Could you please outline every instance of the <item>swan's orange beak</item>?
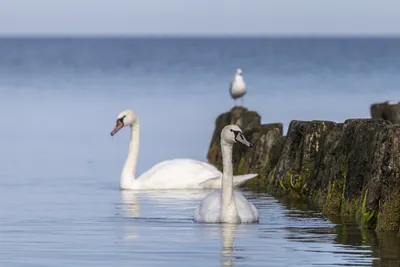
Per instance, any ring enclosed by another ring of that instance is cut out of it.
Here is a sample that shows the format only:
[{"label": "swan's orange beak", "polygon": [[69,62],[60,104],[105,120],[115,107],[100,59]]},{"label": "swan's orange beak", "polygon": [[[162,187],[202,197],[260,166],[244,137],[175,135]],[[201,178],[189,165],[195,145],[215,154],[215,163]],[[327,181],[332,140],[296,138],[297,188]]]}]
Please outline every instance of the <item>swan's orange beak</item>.
[{"label": "swan's orange beak", "polygon": [[122,121],[121,120],[117,120],[116,125],[112,132],[111,131],[111,136],[115,135],[124,125]]}]

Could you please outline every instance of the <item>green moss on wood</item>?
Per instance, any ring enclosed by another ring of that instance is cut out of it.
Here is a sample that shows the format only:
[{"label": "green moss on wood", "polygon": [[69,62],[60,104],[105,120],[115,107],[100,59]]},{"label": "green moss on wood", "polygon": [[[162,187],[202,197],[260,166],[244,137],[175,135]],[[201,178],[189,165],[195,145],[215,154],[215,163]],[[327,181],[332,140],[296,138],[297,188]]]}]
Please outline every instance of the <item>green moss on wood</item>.
[{"label": "green moss on wood", "polygon": [[267,184],[269,185],[273,185],[273,180],[274,182],[275,178],[276,167],[274,167],[268,175],[267,178]]},{"label": "green moss on wood", "polygon": [[357,196],[355,200],[346,199],[345,190],[346,192],[347,178],[347,174],[346,172],[342,172],[342,176],[343,184],[341,202],[341,215],[350,216],[354,216],[356,215],[359,202],[360,198],[358,197]]},{"label": "green moss on wood", "polygon": [[237,170],[237,174],[242,175],[240,174],[245,174],[245,157],[243,154],[238,165]]},{"label": "green moss on wood", "polygon": [[270,168],[270,161],[269,157],[270,159],[268,152],[266,155],[265,163],[264,164],[264,168],[262,169],[266,170],[269,170]]},{"label": "green moss on wood", "polygon": [[361,207],[361,223],[360,221],[361,226],[365,228],[369,228],[369,229],[376,225],[377,221],[377,214],[376,210],[371,211],[367,211],[367,205],[368,189],[366,189],[364,195],[363,201]]},{"label": "green moss on wood", "polygon": [[394,197],[387,199],[380,209],[380,211],[377,216],[377,230],[387,230],[391,231],[396,230],[397,232],[399,228],[398,226],[400,222],[400,200],[397,193],[396,192],[395,197]]},{"label": "green moss on wood", "polygon": [[283,180],[279,180],[280,187],[284,190],[287,191],[286,187],[284,185]]},{"label": "green moss on wood", "polygon": [[342,196],[342,207],[344,207],[346,201],[345,198],[345,193],[346,185],[347,175],[344,171],[342,174],[343,183]]},{"label": "green moss on wood", "polygon": [[301,191],[303,183],[303,177],[300,175],[299,174],[296,178],[295,175],[291,174],[290,177],[290,184],[292,188],[293,189],[297,191]]},{"label": "green moss on wood", "polygon": [[326,200],[326,201],[323,207],[323,213],[327,215],[335,215],[340,214],[342,199],[342,187],[343,185],[341,183],[333,182],[332,183],[328,190],[328,194]]}]

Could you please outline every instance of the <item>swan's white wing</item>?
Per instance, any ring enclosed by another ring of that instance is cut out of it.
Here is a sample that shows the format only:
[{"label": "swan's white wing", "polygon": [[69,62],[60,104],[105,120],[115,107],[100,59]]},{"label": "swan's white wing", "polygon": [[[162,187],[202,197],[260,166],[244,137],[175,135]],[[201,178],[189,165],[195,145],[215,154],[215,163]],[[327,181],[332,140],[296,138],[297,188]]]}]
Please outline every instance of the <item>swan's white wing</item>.
[{"label": "swan's white wing", "polygon": [[248,223],[257,222],[259,219],[259,215],[258,211],[255,206],[251,203],[244,197],[242,193],[238,192],[234,192],[235,196],[235,199],[239,216],[241,220],[241,223]]},{"label": "swan's white wing", "polygon": [[196,209],[194,213],[194,219],[196,222],[211,223],[218,223],[220,219],[221,196],[221,190],[217,190],[209,194],[202,200],[200,204]]},{"label": "swan's white wing", "polygon": [[[205,197],[197,208],[194,213],[194,220],[198,222],[215,223],[219,223],[220,219],[220,212],[222,195],[221,190],[217,190]],[[251,223],[259,221],[259,215],[258,211],[252,203],[248,202],[246,198],[239,192],[235,191],[234,194],[236,204],[241,223]]]},{"label": "swan's white wing", "polygon": [[[258,176],[258,174],[244,174],[246,175],[241,175],[233,176],[234,187],[238,187],[245,183],[247,181]],[[220,177],[216,177],[216,178],[209,179],[201,183],[201,187],[204,188],[221,188],[221,179]]]},{"label": "swan's white wing", "polygon": [[243,184],[249,180],[258,176],[258,174],[243,174],[245,175],[241,175],[233,176],[234,187],[237,187]]},{"label": "swan's white wing", "polygon": [[175,159],[162,162],[156,165],[146,172],[141,175],[137,180],[141,189],[178,189],[201,188],[200,184],[206,181],[206,180],[215,178],[220,179],[222,173],[212,165],[207,163],[190,159]]}]

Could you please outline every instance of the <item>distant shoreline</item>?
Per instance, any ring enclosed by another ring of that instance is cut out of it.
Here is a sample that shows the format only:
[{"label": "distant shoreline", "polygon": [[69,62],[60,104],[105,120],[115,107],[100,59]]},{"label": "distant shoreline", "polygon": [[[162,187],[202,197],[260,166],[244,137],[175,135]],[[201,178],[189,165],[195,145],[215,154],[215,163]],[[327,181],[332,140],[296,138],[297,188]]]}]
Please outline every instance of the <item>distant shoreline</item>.
[{"label": "distant shoreline", "polygon": [[249,40],[253,39],[262,40],[314,40],[318,41],[329,40],[395,40],[400,39],[400,35],[362,35],[358,36],[352,35],[264,35],[266,36],[258,35],[149,35],[97,35],[94,34],[90,35],[63,35],[59,34],[39,35],[27,35],[17,34],[15,35],[0,35],[0,39],[13,39],[17,40],[24,39],[30,40],[35,39],[44,39],[48,40],[63,39],[78,39],[82,40],[87,39],[128,39],[171,39],[178,40],[176,39],[187,40],[199,39],[206,40],[222,40],[227,39],[232,40],[239,39],[245,39]]}]

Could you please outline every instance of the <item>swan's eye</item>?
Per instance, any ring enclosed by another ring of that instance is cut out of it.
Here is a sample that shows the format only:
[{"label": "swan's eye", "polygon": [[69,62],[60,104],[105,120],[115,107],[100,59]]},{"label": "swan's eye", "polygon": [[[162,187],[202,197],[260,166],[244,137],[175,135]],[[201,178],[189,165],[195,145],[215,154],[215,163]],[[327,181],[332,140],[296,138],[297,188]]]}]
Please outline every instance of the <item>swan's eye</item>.
[{"label": "swan's eye", "polygon": [[230,131],[234,133],[236,139],[238,135],[242,137],[243,137],[242,133],[239,131],[234,130],[230,129]]},{"label": "swan's eye", "polygon": [[117,124],[119,122],[123,124],[123,119],[127,116],[124,116],[122,117],[118,119],[117,120]]}]

